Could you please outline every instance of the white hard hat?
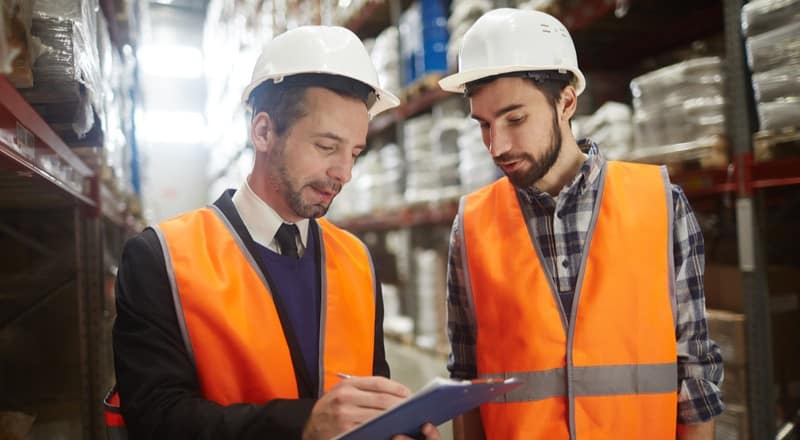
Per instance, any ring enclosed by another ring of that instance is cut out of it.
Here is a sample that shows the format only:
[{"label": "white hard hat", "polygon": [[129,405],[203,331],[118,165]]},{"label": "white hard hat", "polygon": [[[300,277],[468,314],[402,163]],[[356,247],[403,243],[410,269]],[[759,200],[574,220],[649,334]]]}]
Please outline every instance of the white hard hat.
[{"label": "white hard hat", "polygon": [[292,75],[311,73],[336,75],[356,80],[369,86],[375,93],[375,99],[369,109],[370,118],[399,104],[399,99],[391,93],[380,87],[376,70],[361,40],[352,32],[346,28],[333,26],[301,26],[279,35],[268,43],[255,64],[251,82],[244,91],[242,99],[247,106],[252,91],[262,83],[269,80],[279,83],[285,78]]},{"label": "white hard hat", "polygon": [[439,86],[446,91],[463,93],[468,83],[485,78],[506,73],[533,71],[551,71],[572,72],[575,77],[575,87],[578,95],[585,89],[585,78],[579,68],[574,44],[565,26],[553,16],[537,11],[502,8],[490,11],[480,17],[464,35],[459,53],[459,65],[458,72],[439,80]]}]

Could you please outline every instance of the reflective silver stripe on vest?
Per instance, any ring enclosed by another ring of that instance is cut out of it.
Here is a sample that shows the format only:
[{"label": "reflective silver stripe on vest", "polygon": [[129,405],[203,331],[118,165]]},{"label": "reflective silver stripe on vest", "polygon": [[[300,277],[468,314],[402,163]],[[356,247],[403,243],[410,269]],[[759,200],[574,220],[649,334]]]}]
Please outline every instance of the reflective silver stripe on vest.
[{"label": "reflective silver stripe on vest", "polygon": [[[327,271],[325,246],[322,227],[316,221],[310,220],[310,227],[316,227],[318,232],[320,255],[320,314],[318,356],[318,396],[324,395],[325,379],[325,373],[324,356],[326,333],[325,334],[327,319],[327,298],[328,294],[327,285]],[[374,301],[377,302],[378,289],[377,286],[378,281],[377,279],[373,260],[367,246],[359,239],[354,235],[348,231],[343,230],[362,245],[369,261],[373,292]],[[374,348],[376,341],[373,341]]]},{"label": "reflective silver stripe on vest", "polygon": [[[475,303],[469,267],[469,263],[467,255],[467,247],[469,244],[466,239],[464,210],[467,203],[467,196],[462,196],[459,203],[459,207],[457,217],[457,232],[460,243],[460,255],[462,270],[462,275],[465,291],[466,306],[464,312],[469,322],[473,322],[472,330],[470,335],[473,341],[477,341],[478,323],[475,308]],[[473,359],[477,359],[476,350],[476,346],[472,345],[473,349],[468,355]],[[461,360],[455,360],[456,363]]]},{"label": "reflective silver stripe on vest", "polygon": [[[651,364],[585,367],[573,367],[572,383],[575,397],[652,394],[659,394],[677,392],[678,387],[677,370],[677,363],[667,363],[663,364]],[[499,374],[481,374],[480,378],[507,378],[514,377],[523,382],[523,386],[514,390],[494,401],[499,403],[516,402],[527,402],[567,396],[566,377],[566,367],[548,370]]]},{"label": "reflective silver stripe on vest", "polygon": [[197,367],[194,354],[187,328],[176,280],[174,268],[172,264],[172,260],[164,233],[157,225],[150,227],[155,233],[160,243],[162,250],[162,254],[165,261],[165,268],[168,278],[173,299],[174,306],[181,335],[191,361],[195,368]]},{"label": "reflective silver stripe on vest", "polygon": [[[573,360],[575,325],[578,306],[582,295],[584,284],[584,279],[586,271],[589,254],[604,197],[608,167],[608,162],[602,168],[598,177],[599,183],[597,198],[594,203],[592,215],[586,236],[582,253],[580,268],[575,285],[575,289],[571,312],[572,325],[570,325],[567,335],[567,349],[566,354],[567,362],[569,406],[568,411],[570,436],[571,440],[576,440],[576,425],[575,406],[574,399],[578,396],[576,386],[579,377]],[[560,299],[555,291],[556,298],[560,304]]]},{"label": "reflective silver stripe on vest", "polygon": [[664,183],[667,207],[667,231],[668,237],[667,246],[668,260],[667,258],[668,276],[668,285],[674,325],[677,327],[678,320],[677,315],[677,294],[675,284],[674,249],[674,203],[672,195],[672,188],[668,172],[665,165],[660,167]]},{"label": "reflective silver stripe on vest", "polygon": [[320,259],[320,299],[318,353],[318,389],[317,396],[322,396],[324,393],[325,377],[324,362],[325,338],[325,331],[327,323],[327,287],[326,256],[323,233],[322,229],[316,221],[310,219],[309,223],[310,227],[316,227],[319,239],[318,243]]}]

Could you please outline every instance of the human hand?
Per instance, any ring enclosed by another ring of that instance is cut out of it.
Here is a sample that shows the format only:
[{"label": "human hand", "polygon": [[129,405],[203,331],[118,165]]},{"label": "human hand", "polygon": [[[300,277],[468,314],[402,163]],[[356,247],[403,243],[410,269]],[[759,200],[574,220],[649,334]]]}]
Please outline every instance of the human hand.
[{"label": "human hand", "polygon": [[303,440],[326,440],[353,428],[386,410],[398,404],[411,394],[411,390],[399,383],[382,377],[373,376],[369,377],[355,377],[344,379],[337,384],[318,400],[312,409],[311,415],[304,429]]},{"label": "human hand", "polygon": [[[441,440],[441,435],[436,427],[432,423],[426,423],[423,427],[421,431],[422,435],[425,440]],[[412,438],[404,435],[397,435],[391,440],[412,440]]]}]

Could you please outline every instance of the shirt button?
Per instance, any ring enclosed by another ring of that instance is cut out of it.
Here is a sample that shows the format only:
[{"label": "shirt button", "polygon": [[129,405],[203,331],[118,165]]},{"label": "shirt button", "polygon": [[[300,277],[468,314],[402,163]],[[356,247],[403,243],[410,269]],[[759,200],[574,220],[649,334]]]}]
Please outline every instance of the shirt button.
[{"label": "shirt button", "polygon": [[565,268],[569,267],[569,263],[566,259],[562,261],[562,266]]},{"label": "shirt button", "polygon": [[564,215],[563,209],[562,211],[558,211],[556,214],[559,219],[563,219]]}]

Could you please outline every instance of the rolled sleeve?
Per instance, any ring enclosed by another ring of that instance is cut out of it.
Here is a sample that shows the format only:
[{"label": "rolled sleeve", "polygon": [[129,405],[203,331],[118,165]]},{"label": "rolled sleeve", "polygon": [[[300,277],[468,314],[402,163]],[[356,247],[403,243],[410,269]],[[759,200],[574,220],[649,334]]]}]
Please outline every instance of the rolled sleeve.
[{"label": "rolled sleeve", "polygon": [[701,230],[683,191],[677,186],[673,186],[673,197],[675,213],[674,222],[674,259],[676,279],[677,324],[676,331],[677,342],[679,391],[678,402],[678,423],[689,424],[706,422],[724,410],[720,386],[723,379],[723,361],[719,347],[708,335],[705,313],[705,303],[703,283],[704,263],[704,244]]}]

